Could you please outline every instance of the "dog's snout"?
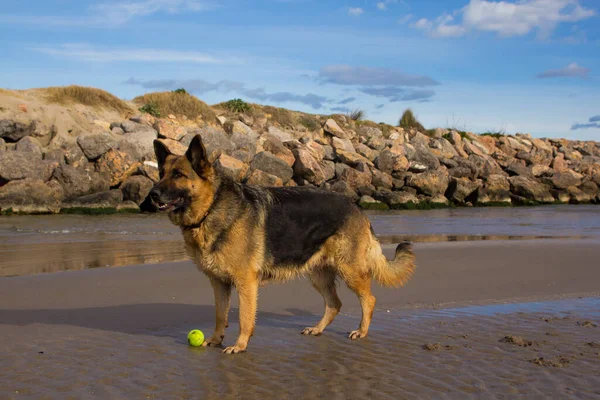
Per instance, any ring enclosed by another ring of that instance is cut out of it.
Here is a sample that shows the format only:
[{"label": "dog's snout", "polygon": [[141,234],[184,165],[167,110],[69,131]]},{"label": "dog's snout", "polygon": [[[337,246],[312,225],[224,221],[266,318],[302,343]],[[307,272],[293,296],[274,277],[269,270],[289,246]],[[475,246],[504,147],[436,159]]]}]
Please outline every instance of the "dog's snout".
[{"label": "dog's snout", "polygon": [[149,195],[152,201],[156,202],[159,200],[160,196],[160,192],[156,187],[151,190]]}]

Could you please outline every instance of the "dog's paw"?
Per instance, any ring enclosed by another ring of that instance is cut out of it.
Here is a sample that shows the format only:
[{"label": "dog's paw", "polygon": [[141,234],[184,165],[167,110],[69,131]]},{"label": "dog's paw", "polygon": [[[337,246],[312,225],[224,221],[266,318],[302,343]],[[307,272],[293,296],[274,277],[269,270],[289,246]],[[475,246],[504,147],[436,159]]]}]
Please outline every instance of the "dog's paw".
[{"label": "dog's paw", "polygon": [[309,335],[318,336],[322,334],[322,330],[320,330],[315,327],[307,327],[300,333],[303,335]]},{"label": "dog's paw", "polygon": [[226,348],[222,351],[222,353],[227,354],[236,354],[241,353],[246,351],[246,348],[238,345],[234,345]]},{"label": "dog's paw", "polygon": [[224,336],[217,337],[213,336],[213,337],[209,339],[204,341],[202,344],[202,346],[209,347],[216,347],[220,346],[224,338]]},{"label": "dog's paw", "polygon": [[360,330],[356,330],[351,332],[350,333],[348,337],[350,338],[348,339],[354,340],[363,338],[367,336],[367,333]]}]

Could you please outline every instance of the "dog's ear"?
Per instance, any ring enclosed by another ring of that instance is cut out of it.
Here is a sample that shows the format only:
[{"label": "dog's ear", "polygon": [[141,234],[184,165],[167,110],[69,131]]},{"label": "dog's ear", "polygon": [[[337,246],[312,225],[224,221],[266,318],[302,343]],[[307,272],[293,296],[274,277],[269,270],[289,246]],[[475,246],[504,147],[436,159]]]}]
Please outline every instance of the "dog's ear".
[{"label": "dog's ear", "polygon": [[159,171],[163,169],[163,166],[167,157],[172,154],[170,150],[168,148],[164,143],[160,141],[155,139],[153,142],[154,149],[157,160],[158,165],[159,167]]},{"label": "dog's ear", "polygon": [[185,155],[188,160],[192,166],[197,175],[201,177],[205,176],[206,169],[210,167],[210,163],[207,157],[207,154],[200,135],[195,135],[191,142]]}]

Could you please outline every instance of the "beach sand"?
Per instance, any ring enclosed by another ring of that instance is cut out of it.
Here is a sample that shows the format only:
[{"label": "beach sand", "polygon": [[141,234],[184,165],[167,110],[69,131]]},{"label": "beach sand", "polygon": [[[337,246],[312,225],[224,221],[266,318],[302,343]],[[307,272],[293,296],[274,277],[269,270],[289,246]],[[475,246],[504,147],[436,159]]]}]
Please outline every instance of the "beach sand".
[{"label": "beach sand", "polygon": [[[279,398],[385,399],[412,398],[511,398],[516,396],[566,398],[600,398],[600,247],[597,240],[553,240],[426,243],[415,244],[418,265],[414,278],[402,289],[373,288],[378,300],[369,338],[352,342],[345,337],[360,321],[359,301],[344,286],[340,289],[343,311],[321,337],[306,337],[299,334],[303,327],[315,324],[322,311],[322,300],[305,279],[262,287],[260,294],[258,324],[247,353],[228,357],[215,348],[189,348],[185,334],[195,327],[210,335],[214,324],[212,291],[207,279],[189,262],[96,269],[0,279],[0,398],[159,398]],[[225,344],[234,343],[238,329],[236,293]],[[389,258],[393,248],[385,246]]]}]

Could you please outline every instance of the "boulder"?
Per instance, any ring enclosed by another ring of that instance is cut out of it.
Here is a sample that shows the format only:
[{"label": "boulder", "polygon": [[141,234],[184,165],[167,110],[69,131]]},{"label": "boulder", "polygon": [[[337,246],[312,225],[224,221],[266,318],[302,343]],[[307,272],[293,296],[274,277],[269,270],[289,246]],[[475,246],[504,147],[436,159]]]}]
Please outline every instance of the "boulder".
[{"label": "boulder", "polygon": [[505,170],[509,175],[510,176],[524,176],[529,177],[533,176],[532,169],[529,167],[527,167],[520,163],[516,162],[515,162],[506,167]]},{"label": "boulder", "polygon": [[379,153],[379,152],[376,151],[361,143],[360,143],[355,146],[355,148],[356,152],[367,159],[372,162],[378,157]]},{"label": "boulder", "polygon": [[372,185],[377,188],[391,189],[393,186],[393,177],[389,174],[380,171],[376,169],[373,169],[372,174]]},{"label": "boulder", "polygon": [[38,140],[30,136],[26,136],[19,140],[16,144],[15,150],[21,152],[32,153],[41,158],[42,156],[42,150]]},{"label": "boulder", "polygon": [[26,178],[19,180],[10,182],[0,187],[0,212],[6,212],[10,210],[17,213],[57,213],[60,209],[60,202],[63,197],[63,192],[61,186],[56,182],[44,182],[43,180],[32,178]]},{"label": "boulder", "polygon": [[477,202],[484,205],[498,203],[509,204],[511,203],[510,190],[510,184],[507,178],[502,175],[492,174],[486,178],[483,188],[478,189],[478,197]]},{"label": "boulder", "polygon": [[323,127],[324,131],[329,134],[342,139],[349,139],[350,135],[345,132],[339,126],[336,121],[330,118],[325,123]]},{"label": "boulder", "polygon": [[442,169],[430,170],[419,174],[415,174],[409,177],[406,182],[406,185],[417,189],[419,193],[421,193],[431,196],[439,194],[444,194],[448,187],[449,181],[447,171]]},{"label": "boulder", "polygon": [[139,206],[147,197],[154,185],[153,181],[146,177],[139,175],[131,176],[124,181],[120,186],[120,188],[123,193],[123,201],[131,201]]},{"label": "boulder", "polygon": [[553,160],[552,159],[551,167],[557,172],[561,172],[565,171],[569,168],[567,162],[564,157],[564,154],[560,153],[559,152]]},{"label": "boulder", "polygon": [[331,142],[332,146],[336,151],[336,152],[341,151],[352,153],[354,153],[355,149],[351,141],[347,139],[341,139],[337,137],[333,137]]},{"label": "boulder", "polygon": [[114,187],[119,185],[139,168],[142,164],[140,161],[135,161],[127,154],[119,150],[111,149],[100,157],[96,162],[96,171],[107,174],[110,187]]},{"label": "boulder", "polygon": [[537,181],[532,178],[520,176],[509,177],[508,180],[510,184],[511,192],[526,199],[542,203],[552,203],[554,199],[549,190],[548,186]]},{"label": "boulder", "polygon": [[266,151],[264,151],[257,154],[251,162],[250,167],[254,170],[260,170],[280,178],[284,183],[293,177],[293,169],[288,164],[271,153]]},{"label": "boulder", "polygon": [[292,135],[286,131],[283,130],[272,125],[268,127],[268,133],[273,136],[277,137],[280,141],[285,143],[286,142],[291,141],[295,139],[293,135]]},{"label": "boulder", "polygon": [[338,176],[338,180],[345,182],[355,191],[357,191],[361,187],[371,186],[372,176],[370,172],[367,168],[360,164],[355,168],[350,167],[342,169],[339,174],[335,174]]},{"label": "boulder", "polygon": [[101,156],[109,150],[117,147],[117,143],[109,134],[103,133],[96,134],[92,134],[84,135],[77,137],[77,142],[87,159],[91,161],[95,160]]},{"label": "boulder", "polygon": [[252,171],[246,183],[250,185],[257,185],[267,187],[272,187],[276,186],[279,187],[283,186],[282,179],[277,176],[270,174],[259,169],[256,169]]},{"label": "boulder", "polygon": [[240,182],[244,180],[246,176],[249,169],[248,165],[237,159],[233,157],[229,156],[225,154],[221,154],[214,164],[217,171],[224,175],[229,177],[235,181]]},{"label": "boulder", "polygon": [[187,147],[183,146],[179,141],[177,141],[170,139],[158,139],[158,141],[162,143],[169,149],[172,154],[181,156],[185,155],[186,151],[187,151]]},{"label": "boulder", "polygon": [[168,120],[163,119],[159,119],[154,123],[154,127],[157,132],[159,138],[163,138],[178,141],[184,137],[187,133],[185,128],[174,123]]},{"label": "boulder", "polygon": [[231,135],[231,140],[234,144],[235,148],[232,152],[231,155],[241,161],[248,163],[253,159],[257,151],[257,145],[259,136],[251,129],[245,125],[241,124],[248,129],[241,129],[233,131]]},{"label": "boulder", "polygon": [[291,150],[288,149],[279,138],[279,137],[271,134],[267,134],[264,142],[262,145],[264,150],[269,152],[284,161],[287,165],[291,167],[294,165],[295,159],[294,155]]},{"label": "boulder", "polygon": [[325,180],[328,181],[334,178],[335,176],[335,163],[331,161],[327,160],[323,160],[319,162],[319,164],[325,176]]},{"label": "boulder", "polygon": [[111,208],[116,206],[123,202],[123,192],[117,188],[109,191],[100,192],[78,197],[67,202],[63,203],[63,208],[66,209],[73,207],[100,208]]},{"label": "boulder", "polygon": [[128,120],[121,122],[120,126],[126,134],[127,133],[131,133],[143,130],[145,130],[149,127],[145,124],[137,123],[133,121],[129,120]]},{"label": "boulder", "polygon": [[379,210],[386,210],[390,208],[384,203],[380,201],[376,200],[372,197],[368,195],[363,195],[358,202],[360,207],[364,209]]},{"label": "boulder", "polygon": [[159,175],[158,164],[153,161],[144,161],[143,164],[138,167],[138,174],[142,175],[150,179],[153,183],[157,183],[160,179]]},{"label": "boulder", "polygon": [[0,138],[0,152],[1,152],[5,150],[6,150],[6,143],[4,139]]},{"label": "boulder", "polygon": [[570,196],[570,203],[579,204],[584,204],[592,202],[596,198],[593,194],[585,192],[579,188],[574,186],[569,186],[566,190]]},{"label": "boulder", "polygon": [[449,183],[448,188],[446,191],[446,196],[455,202],[462,204],[466,202],[467,198],[468,198],[478,190],[482,185],[482,181],[472,181],[467,178],[459,178],[451,177]]},{"label": "boulder", "polygon": [[149,160],[155,160],[153,142],[157,137],[157,133],[154,129],[140,125],[146,128],[134,132],[128,133],[119,141],[118,149],[123,152],[127,153],[133,159],[142,161]]},{"label": "boulder", "polygon": [[447,205],[450,203],[448,199],[443,195],[442,194],[438,194],[438,195],[433,196],[429,199],[429,203],[436,205]]},{"label": "boulder", "polygon": [[235,145],[229,138],[223,130],[211,127],[205,127],[201,129],[187,134],[180,142],[187,148],[196,134],[200,134],[210,162],[214,162],[221,153],[230,154],[235,150]]},{"label": "boulder", "polygon": [[372,162],[366,158],[355,152],[347,152],[342,150],[338,150],[337,155],[340,161],[350,166],[355,166],[361,163],[371,166],[373,166]]},{"label": "boulder", "polygon": [[385,203],[392,209],[400,209],[412,206],[420,203],[419,199],[415,194],[403,191],[381,191],[379,195]]},{"label": "boulder", "polygon": [[295,158],[295,162],[293,166],[293,170],[296,177],[304,179],[314,185],[321,186],[327,179],[319,163],[307,149],[299,148],[295,148],[293,151]]},{"label": "boulder", "polygon": [[335,153],[333,147],[329,145],[323,145],[324,153],[324,159],[330,161],[334,161],[335,159]]},{"label": "boulder", "polygon": [[414,155],[410,161],[414,164],[418,164],[423,165],[429,170],[434,170],[440,167],[440,163],[437,157],[429,151],[429,148],[421,146],[415,146],[416,151]]},{"label": "boulder", "polygon": [[56,168],[53,175],[53,179],[59,183],[63,189],[65,198],[68,199],[89,194],[94,192],[105,191],[109,190],[110,186],[110,182],[108,176],[94,171],[93,168],[76,168],[70,165],[63,163]]},{"label": "boulder", "polygon": [[575,172],[569,169],[562,172],[556,172],[552,175],[551,179],[553,186],[559,189],[565,189],[571,186],[579,186],[582,181],[583,175]]},{"label": "boulder", "polygon": [[386,149],[381,151],[375,162],[376,167],[382,172],[390,174],[396,171],[404,171],[408,170],[409,166],[409,162],[407,158],[403,155],[399,155],[398,152],[394,151],[390,149]]},{"label": "boulder", "polygon": [[30,178],[45,181],[49,180],[54,170],[58,165],[57,161],[43,160],[36,154],[31,154],[14,151],[5,151],[0,153],[0,181],[9,181]]},{"label": "boulder", "polygon": [[503,175],[505,173],[501,167],[491,157],[486,155],[482,156],[479,156],[475,154],[471,154],[468,158],[469,162],[470,161],[476,166],[478,174],[477,177],[481,178],[485,178],[493,174],[498,174]]},{"label": "boulder", "polygon": [[29,124],[4,119],[0,121],[0,138],[1,138],[8,142],[17,142],[23,138],[23,137],[33,135],[36,129],[36,122],[32,120]]},{"label": "boulder", "polygon": [[346,181],[341,180],[337,180],[331,185],[330,190],[333,192],[339,193],[349,198],[355,202],[359,199],[358,195],[351,185]]},{"label": "boulder", "polygon": [[381,137],[372,137],[368,140],[367,145],[372,149],[380,151],[387,147],[386,140]]}]

